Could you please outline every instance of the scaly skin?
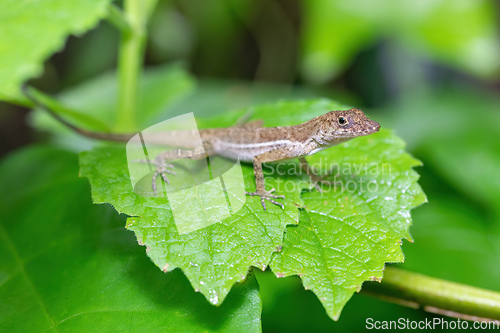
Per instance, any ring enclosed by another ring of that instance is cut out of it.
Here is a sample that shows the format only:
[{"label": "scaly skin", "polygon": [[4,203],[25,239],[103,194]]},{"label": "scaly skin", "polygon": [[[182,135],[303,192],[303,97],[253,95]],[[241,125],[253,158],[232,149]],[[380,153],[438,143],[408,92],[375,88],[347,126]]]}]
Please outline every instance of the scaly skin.
[{"label": "scaly skin", "polygon": [[[283,208],[282,204],[273,199],[284,199],[284,195],[274,195],[275,189],[266,190],[263,172],[262,163],[279,161],[294,158],[299,158],[302,166],[318,189],[322,179],[313,173],[304,157],[355,138],[371,134],[378,131],[380,127],[378,123],[366,117],[362,111],[357,109],[341,111],[332,111],[299,125],[284,127],[258,127],[256,123],[226,128],[209,129],[197,131],[178,131],[158,134],[157,140],[166,145],[181,146],[185,149],[196,148],[188,145],[195,137],[200,136],[204,149],[204,154],[196,154],[188,150],[178,149],[177,158],[201,158],[211,155],[217,155],[232,158],[238,157],[242,162],[253,162],[254,171],[256,182],[256,191],[245,193],[251,196],[259,196],[264,210],[266,210],[266,200]],[[157,167],[164,165],[165,161],[170,161],[175,158],[170,150],[157,156]],[[166,176],[161,170],[157,174],[161,174],[165,180]],[[151,142],[155,138],[147,138]]]}]

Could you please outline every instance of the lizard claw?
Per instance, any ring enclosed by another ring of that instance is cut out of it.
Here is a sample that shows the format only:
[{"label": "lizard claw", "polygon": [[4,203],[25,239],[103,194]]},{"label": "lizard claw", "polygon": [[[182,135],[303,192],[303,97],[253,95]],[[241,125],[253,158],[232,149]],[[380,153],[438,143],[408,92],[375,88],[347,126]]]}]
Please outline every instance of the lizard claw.
[{"label": "lizard claw", "polygon": [[[167,174],[171,174],[176,176],[176,172],[174,170],[174,165],[167,163],[158,156],[153,164],[156,166],[156,170],[152,178],[152,188],[155,197],[157,193],[157,189],[156,180],[159,174],[168,186],[170,183],[169,178],[168,180]],[[134,163],[151,163],[151,160],[141,159],[131,161]]]},{"label": "lizard claw", "polygon": [[175,176],[176,176],[176,172],[172,169],[175,167],[171,164],[159,162],[157,162],[156,167],[156,171],[153,176],[152,179],[152,187],[154,195],[156,196],[157,192],[156,178],[160,175],[166,184],[169,185],[170,183],[169,178],[168,180],[167,174],[171,174]]},{"label": "lizard claw", "polygon": [[277,195],[271,194],[276,191],[274,188],[268,191],[267,190],[252,192],[245,192],[246,195],[253,196],[260,196],[262,206],[263,206],[264,211],[266,211],[266,205],[265,200],[266,200],[284,209],[284,205],[272,199],[285,199],[285,195]]},{"label": "lizard claw", "polygon": [[312,182],[313,185],[318,192],[323,193],[323,190],[319,184],[321,183],[317,182]]}]

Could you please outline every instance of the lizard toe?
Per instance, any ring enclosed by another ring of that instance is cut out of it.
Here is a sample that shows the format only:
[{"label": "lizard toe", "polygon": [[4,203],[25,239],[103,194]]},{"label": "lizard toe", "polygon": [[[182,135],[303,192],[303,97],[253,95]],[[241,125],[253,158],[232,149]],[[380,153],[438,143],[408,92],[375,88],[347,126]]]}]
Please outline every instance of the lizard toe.
[{"label": "lizard toe", "polygon": [[272,203],[276,205],[282,207],[280,208],[284,209],[284,205],[281,203],[277,202],[274,200],[270,198],[267,198],[265,199]]},{"label": "lizard toe", "polygon": [[261,200],[261,204],[266,212],[266,204],[265,202],[266,200],[284,209],[284,205],[272,199],[285,199],[285,195],[275,195],[271,194],[276,190],[272,189],[268,191],[264,190],[265,191],[245,192],[246,195],[253,196],[259,196]]},{"label": "lizard toe", "polygon": [[170,180],[169,182],[168,178],[164,172],[161,172],[161,174],[162,178],[167,185],[171,184],[170,183]]},{"label": "lizard toe", "polygon": [[156,196],[157,192],[157,190],[156,179],[159,173],[158,172],[157,170],[152,178],[152,188],[154,196]]},{"label": "lizard toe", "polygon": [[320,185],[319,182],[314,182],[313,185],[318,192],[323,193],[323,190]]}]

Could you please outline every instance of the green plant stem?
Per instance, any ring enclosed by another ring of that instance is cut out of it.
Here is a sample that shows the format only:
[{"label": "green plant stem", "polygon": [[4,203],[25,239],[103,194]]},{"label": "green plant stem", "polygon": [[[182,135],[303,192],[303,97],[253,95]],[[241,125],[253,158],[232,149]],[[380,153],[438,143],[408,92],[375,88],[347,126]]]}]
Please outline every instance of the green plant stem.
[{"label": "green plant stem", "polygon": [[386,267],[382,283],[364,283],[362,292],[394,303],[415,308],[421,308],[426,311],[442,315],[468,320],[476,320],[483,321],[500,320],[500,293],[492,291],[434,278],[392,267]]},{"label": "green plant stem", "polygon": [[[122,34],[118,61],[119,79],[118,109],[117,122],[117,128],[122,131],[128,131],[135,130],[137,123],[136,116],[138,96],[138,83],[143,63],[143,56],[146,37],[146,25],[149,15],[156,4],[156,0],[124,0],[124,9],[125,19],[128,23],[131,29],[121,30]],[[119,15],[120,11],[113,11],[112,16]]]},{"label": "green plant stem", "polygon": [[107,20],[123,33],[130,33],[132,29],[124,14],[120,8],[113,4],[112,4],[108,6],[108,13]]}]

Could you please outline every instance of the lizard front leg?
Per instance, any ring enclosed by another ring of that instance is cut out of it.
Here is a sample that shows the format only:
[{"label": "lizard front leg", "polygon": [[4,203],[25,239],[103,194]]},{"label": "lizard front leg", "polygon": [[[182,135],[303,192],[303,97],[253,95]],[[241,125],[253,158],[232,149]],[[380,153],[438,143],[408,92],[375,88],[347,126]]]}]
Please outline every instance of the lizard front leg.
[{"label": "lizard front leg", "polygon": [[312,168],[304,157],[299,157],[299,161],[301,165],[302,170],[310,177],[311,181],[316,189],[321,193],[323,191],[319,184],[322,184],[334,185],[338,182],[332,181],[325,181],[324,178],[326,176],[321,176]]},{"label": "lizard front leg", "polygon": [[283,159],[283,153],[280,149],[275,149],[259,155],[255,156],[253,160],[253,165],[256,184],[256,192],[247,192],[244,194],[251,196],[259,196],[264,210],[266,210],[266,205],[265,200],[279,206],[283,209],[284,205],[274,200],[275,199],[285,199],[284,195],[274,195],[275,189],[273,188],[268,191],[265,188],[265,183],[262,166],[262,163],[280,160]]}]

